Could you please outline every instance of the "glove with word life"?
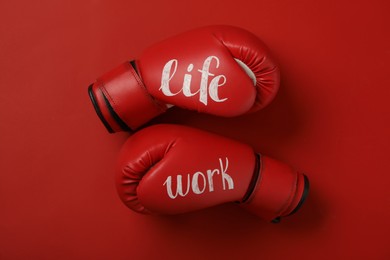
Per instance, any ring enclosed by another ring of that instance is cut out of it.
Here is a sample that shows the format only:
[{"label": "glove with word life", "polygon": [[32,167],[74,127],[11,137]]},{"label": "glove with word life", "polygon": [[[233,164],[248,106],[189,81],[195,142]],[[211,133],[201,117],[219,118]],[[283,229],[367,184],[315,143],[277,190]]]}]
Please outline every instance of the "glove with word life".
[{"label": "glove with word life", "polygon": [[173,106],[224,117],[232,117],[259,110],[268,104],[275,96],[279,86],[279,70],[270,56],[266,47],[256,36],[245,30],[235,27],[222,25],[205,27],[186,32],[156,44],[152,46],[142,53],[139,59],[127,62],[101,77],[89,87],[88,92],[97,114],[109,132],[128,131],[134,130]]},{"label": "glove with word life", "polygon": [[138,131],[128,139],[121,150],[116,170],[116,183],[119,196],[126,205],[136,212],[148,214],[178,214],[202,209],[229,202],[236,202],[245,209],[266,220],[277,220],[293,213],[302,205],[308,193],[309,183],[305,175],[294,170],[285,164],[265,156],[255,153],[250,146],[224,137],[188,127],[175,125],[155,125]]}]

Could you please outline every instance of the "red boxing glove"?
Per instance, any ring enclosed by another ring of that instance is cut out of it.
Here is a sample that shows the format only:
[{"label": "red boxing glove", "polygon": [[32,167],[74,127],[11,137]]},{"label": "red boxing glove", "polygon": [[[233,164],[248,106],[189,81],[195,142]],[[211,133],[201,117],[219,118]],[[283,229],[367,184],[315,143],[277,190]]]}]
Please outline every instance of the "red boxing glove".
[{"label": "red boxing glove", "polygon": [[117,189],[120,197],[125,204],[133,210],[140,213],[175,214],[193,211],[229,202],[237,202],[242,207],[252,212],[265,220],[277,220],[294,212],[302,205],[308,192],[309,182],[305,175],[297,172],[288,166],[271,158],[256,154],[250,146],[210,133],[188,127],[172,125],[156,125],[141,130],[130,137],[121,150],[116,170],[117,174]]},{"label": "red boxing glove", "polygon": [[279,71],[263,43],[254,35],[249,32],[239,28],[228,26],[209,26],[181,34],[161,42],[147,49],[138,60],[127,62],[101,77],[89,87],[89,94],[96,111],[109,132],[113,132],[134,130],[156,116],[164,112],[173,105],[188,109],[220,116],[231,117],[259,110],[268,104],[274,98],[279,86]]}]

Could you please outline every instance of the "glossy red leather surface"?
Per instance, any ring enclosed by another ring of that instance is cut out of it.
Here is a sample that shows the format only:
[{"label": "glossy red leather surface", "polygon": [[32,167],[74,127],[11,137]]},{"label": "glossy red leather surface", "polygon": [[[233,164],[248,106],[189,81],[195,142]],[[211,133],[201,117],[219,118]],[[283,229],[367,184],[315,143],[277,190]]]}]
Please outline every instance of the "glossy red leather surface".
[{"label": "glossy red leather surface", "polygon": [[[250,111],[256,111],[264,107],[272,101],[279,87],[279,70],[272,58],[271,54],[259,37],[244,29],[230,26],[207,26],[199,28],[171,37],[148,48],[142,53],[137,64],[146,87],[153,96],[168,103],[200,112],[227,117],[232,117],[244,114]],[[254,87],[253,81],[234,59],[241,60],[254,74],[256,83]],[[169,69],[166,77],[160,76],[167,66]],[[165,94],[164,89],[168,90],[169,95]],[[167,83],[163,85],[164,79]]]},{"label": "glossy red leather surface", "polygon": [[[134,209],[134,203],[137,209],[139,204],[148,212],[164,214],[175,214],[193,211],[229,202],[241,201],[246,193],[252,178],[255,166],[255,153],[250,146],[206,132],[191,128],[180,126],[164,124],[150,127],[142,130],[130,137],[121,150],[115,173],[117,181],[118,192],[125,204]],[[213,177],[206,172],[214,172]]]},{"label": "glossy red leather surface", "polygon": [[[389,27],[389,1],[380,0],[366,1],[283,1],[279,0],[224,2],[213,0],[201,1],[28,1],[14,0],[0,3],[0,227],[0,259],[306,259],[389,259],[389,238],[390,126]],[[176,123],[198,127],[252,144],[255,149],[302,170],[310,177],[311,189],[307,202],[299,212],[276,225],[262,221],[235,205],[226,205],[180,216],[154,217],[132,213],[118,198],[114,182],[114,166],[120,148],[127,137],[126,133],[108,134],[91,106],[86,87],[99,76],[126,60],[138,57],[145,47],[176,33],[211,24],[228,24],[246,28],[261,38],[270,49],[280,68],[281,76],[280,90],[273,102],[261,111],[238,118],[219,118],[173,108],[153,122]]]},{"label": "glossy red leather surface", "polygon": [[297,206],[303,193],[300,175],[290,167],[277,161],[261,155],[257,161],[255,152],[249,145],[208,132],[193,128],[169,124],[160,124],[140,130],[129,138],[121,149],[115,171],[118,194],[127,207],[139,213],[165,214],[169,215],[196,211],[222,204],[236,202],[263,219],[269,221],[289,215]]},{"label": "glossy red leather surface", "polygon": [[[223,25],[211,25],[184,32],[180,32],[150,46],[146,46],[139,58],[124,64],[100,77],[92,86],[90,93],[91,100],[99,117],[107,127],[110,132],[117,132],[116,121],[124,131],[137,129],[170,107],[174,106],[208,114],[226,117],[233,117],[260,110],[270,103],[274,98],[278,90],[280,81],[279,70],[271,55],[260,39],[246,30],[238,27]],[[99,101],[100,96],[104,97],[103,102]],[[107,107],[110,113],[104,113]]]}]

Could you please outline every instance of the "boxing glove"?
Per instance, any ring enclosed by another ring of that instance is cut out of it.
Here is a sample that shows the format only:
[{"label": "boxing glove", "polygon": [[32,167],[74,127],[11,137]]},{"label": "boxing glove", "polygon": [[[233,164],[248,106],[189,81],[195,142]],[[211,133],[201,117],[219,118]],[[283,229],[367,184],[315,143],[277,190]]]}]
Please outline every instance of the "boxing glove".
[{"label": "boxing glove", "polygon": [[302,205],[308,193],[309,183],[306,177],[285,164],[265,156],[255,153],[251,147],[245,144],[207,132],[183,126],[171,125],[156,125],[142,129],[129,138],[121,149],[116,169],[116,184],[119,195],[124,204],[136,212],[148,214],[178,214],[202,209],[229,202],[234,202],[258,216],[266,220],[277,220],[294,212]]},{"label": "boxing glove", "polygon": [[138,59],[123,64],[99,78],[96,82],[89,86],[89,96],[99,117],[109,132],[128,131],[134,130],[173,106],[224,117],[231,117],[259,110],[268,104],[274,98],[279,86],[279,71],[264,45],[256,36],[245,30],[230,26],[210,26],[183,33],[154,45],[143,52]]}]

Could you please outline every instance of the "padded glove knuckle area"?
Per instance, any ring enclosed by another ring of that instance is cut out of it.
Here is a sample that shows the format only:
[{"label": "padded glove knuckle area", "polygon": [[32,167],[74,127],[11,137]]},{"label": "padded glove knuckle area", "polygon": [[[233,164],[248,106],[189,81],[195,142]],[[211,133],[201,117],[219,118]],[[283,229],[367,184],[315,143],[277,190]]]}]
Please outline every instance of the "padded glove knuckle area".
[{"label": "padded glove knuckle area", "polygon": [[124,145],[119,155],[117,166],[117,190],[120,197],[127,207],[137,212],[145,214],[150,214],[151,212],[143,206],[138,197],[138,188],[143,179],[149,174],[150,170],[156,166],[165,156],[174,142],[174,140],[157,135],[153,136],[148,134],[148,128],[147,130],[138,132],[128,139]]},{"label": "padded glove knuckle area", "polygon": [[278,67],[269,53],[269,50],[261,40],[251,33],[243,29],[232,27],[227,27],[225,32],[220,27],[216,33],[216,34],[220,39],[223,45],[227,48],[243,70],[247,73],[250,78],[254,81],[253,77],[255,77],[255,84],[257,91],[255,103],[249,112],[254,112],[268,105],[274,98],[279,88],[280,78],[280,73]]}]

